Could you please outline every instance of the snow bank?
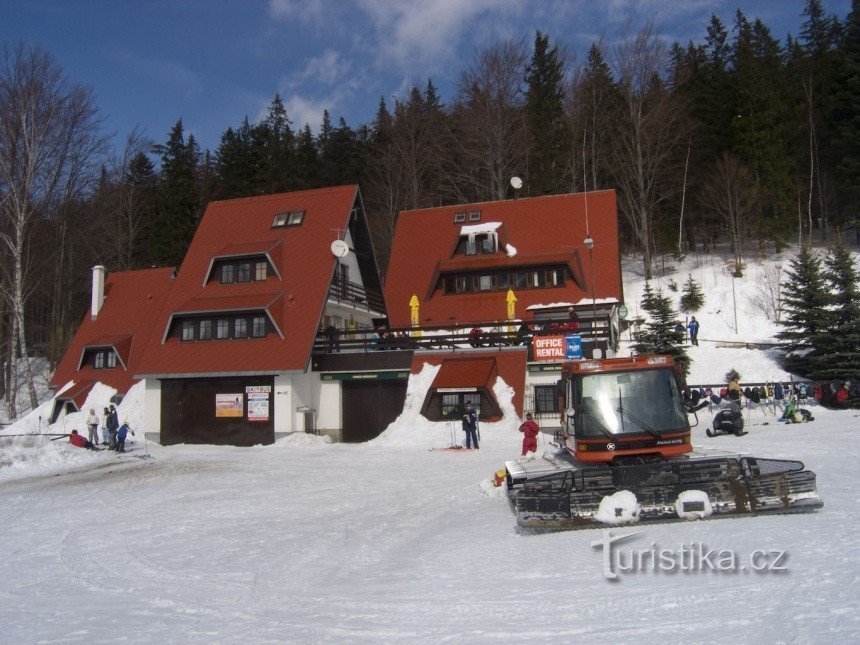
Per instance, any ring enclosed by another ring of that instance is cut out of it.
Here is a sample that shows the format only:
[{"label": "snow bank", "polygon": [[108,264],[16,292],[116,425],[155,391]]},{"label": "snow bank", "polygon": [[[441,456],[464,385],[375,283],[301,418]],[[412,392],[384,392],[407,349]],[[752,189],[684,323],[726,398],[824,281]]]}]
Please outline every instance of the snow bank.
[{"label": "snow bank", "polygon": [[[410,374],[403,411],[380,435],[368,443],[372,445],[397,446],[417,446],[427,448],[446,448],[456,445],[462,445],[465,437],[459,421],[450,421],[434,422],[421,415],[421,408],[434,379],[440,368],[425,362],[419,374]],[[514,390],[499,376],[492,389],[502,412],[502,419],[497,422],[479,422],[481,445],[487,443],[519,441],[518,429],[520,421],[517,417],[513,402]]]},{"label": "snow bank", "polygon": [[[280,446],[317,447],[332,444],[332,438],[326,435],[316,435],[303,432],[294,432],[275,441],[273,445]],[[260,446],[265,448],[268,446]]]},{"label": "snow bank", "polygon": [[[688,490],[682,492],[678,497],[675,505],[678,516],[683,519],[693,520],[706,518],[712,514],[713,510],[708,494],[700,490]],[[686,505],[694,504],[702,506],[702,510],[684,510]]]},{"label": "snow bank", "polygon": [[[105,457],[102,453],[86,450],[69,445],[67,439],[52,441],[46,436],[8,437],[17,434],[69,434],[74,429],[87,436],[86,418],[91,408],[100,416],[103,408],[108,407],[111,399],[118,391],[97,381],[88,395],[81,412],[68,414],[55,424],[48,424],[56,396],[45,402],[15,423],[0,431],[0,480],[40,474],[49,469],[66,470],[80,465],[100,461]],[[117,410],[120,423],[128,423],[132,429],[143,429],[143,382],[131,387]],[[68,388],[68,383],[59,393]]]}]

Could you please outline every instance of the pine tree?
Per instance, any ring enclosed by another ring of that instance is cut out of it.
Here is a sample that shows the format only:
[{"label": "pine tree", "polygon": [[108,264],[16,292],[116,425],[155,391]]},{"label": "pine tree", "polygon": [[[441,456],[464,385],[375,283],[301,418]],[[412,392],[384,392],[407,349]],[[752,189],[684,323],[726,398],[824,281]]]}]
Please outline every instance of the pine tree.
[{"label": "pine tree", "polygon": [[837,247],[830,252],[826,258],[824,275],[832,294],[831,325],[820,339],[816,354],[811,361],[809,376],[814,379],[843,381],[847,379],[853,381],[860,379],[860,290],[858,290],[858,272],[855,267],[852,253],[843,247]]},{"label": "pine tree", "polygon": [[669,355],[681,366],[685,374],[689,372],[689,359],[684,348],[685,333],[677,312],[673,309],[671,301],[659,291],[654,292],[646,282],[642,303],[642,309],[649,314],[649,319],[642,330],[636,334],[635,339],[634,350],[639,354],[656,354]]},{"label": "pine tree", "polygon": [[776,336],[785,342],[786,355],[784,360],[785,368],[805,376],[816,356],[820,355],[822,339],[831,325],[832,318],[829,309],[832,299],[824,279],[820,258],[804,245],[790,264],[782,290],[782,303],[783,315],[778,324],[785,328]]},{"label": "pine tree", "polygon": [[681,310],[685,313],[694,313],[700,310],[704,304],[705,298],[698,283],[693,278],[689,273],[688,280],[684,285],[680,302]]},{"label": "pine tree", "polygon": [[557,46],[549,47],[549,36],[537,31],[533,57],[526,70],[526,113],[531,142],[529,161],[529,177],[528,188],[531,195],[551,194],[563,192],[566,185],[565,177],[572,136],[563,108],[563,84],[564,72]]},{"label": "pine tree", "polygon": [[305,124],[304,128],[298,134],[296,145],[296,168],[298,183],[300,188],[312,188],[320,186],[320,171],[318,154],[314,139],[309,125]]},{"label": "pine tree", "polygon": [[201,207],[197,176],[199,152],[193,135],[189,135],[187,143],[184,136],[182,120],[180,118],[170,132],[167,143],[155,147],[155,152],[161,155],[160,183],[158,190],[157,203],[151,240],[151,254],[154,261],[162,265],[178,265],[184,256],[195,230]]}]

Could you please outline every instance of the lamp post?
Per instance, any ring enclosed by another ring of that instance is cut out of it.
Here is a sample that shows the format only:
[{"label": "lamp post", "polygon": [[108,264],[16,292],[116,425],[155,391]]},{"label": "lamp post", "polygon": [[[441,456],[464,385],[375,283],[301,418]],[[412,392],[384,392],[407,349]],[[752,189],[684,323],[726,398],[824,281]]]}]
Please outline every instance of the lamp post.
[{"label": "lamp post", "polygon": [[592,342],[594,346],[592,351],[593,355],[596,348],[596,294],[593,255],[594,240],[588,233],[586,237],[583,241],[583,244],[589,252],[589,258],[591,278],[591,288],[593,315],[591,325],[591,330]]}]

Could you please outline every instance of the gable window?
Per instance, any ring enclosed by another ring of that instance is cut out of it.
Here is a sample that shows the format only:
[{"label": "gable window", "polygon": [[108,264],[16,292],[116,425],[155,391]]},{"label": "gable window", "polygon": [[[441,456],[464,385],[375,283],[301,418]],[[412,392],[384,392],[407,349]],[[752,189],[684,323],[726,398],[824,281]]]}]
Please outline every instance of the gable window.
[{"label": "gable window", "polygon": [[246,283],[251,281],[251,264],[248,262],[238,263],[237,279],[236,281],[240,283]]},{"label": "gable window", "polygon": [[267,278],[267,262],[263,261],[256,261],[255,264],[255,281],[265,281]]},{"label": "gable window", "polygon": [[108,369],[112,369],[116,368],[117,360],[117,356],[113,350],[106,351],[106,366]]},{"label": "gable window", "polygon": [[266,320],[264,316],[254,316],[252,323],[252,336],[256,338],[264,337],[266,334]]},{"label": "gable window", "polygon": [[225,319],[219,319],[217,322],[216,331],[216,335],[217,339],[227,339],[229,336],[229,320]]},{"label": "gable window", "polygon": [[453,217],[453,223],[456,224],[461,224],[465,222],[466,220],[467,215],[464,211],[459,213],[455,213]]},{"label": "gable window", "polygon": [[194,334],[195,328],[194,321],[187,320],[182,322],[181,333],[181,341],[193,341],[195,338]]},{"label": "gable window", "polygon": [[239,339],[247,338],[247,320],[243,318],[237,318],[234,322],[234,338]]},{"label": "gable window", "polygon": [[221,269],[221,278],[220,282],[223,284],[235,283],[235,266],[232,264],[224,264]]},{"label": "gable window", "polygon": [[286,224],[289,214],[287,211],[282,213],[277,213],[273,219],[272,228],[278,227],[282,227]]},{"label": "gable window", "polygon": [[95,353],[94,360],[94,369],[104,369],[105,365],[105,353],[100,351]]},{"label": "gable window", "polygon": [[468,214],[468,218],[469,222],[479,222],[481,219],[481,211],[473,211]]},{"label": "gable window", "polygon": [[212,320],[201,320],[199,324],[199,334],[198,336],[199,340],[210,340],[212,333]]}]

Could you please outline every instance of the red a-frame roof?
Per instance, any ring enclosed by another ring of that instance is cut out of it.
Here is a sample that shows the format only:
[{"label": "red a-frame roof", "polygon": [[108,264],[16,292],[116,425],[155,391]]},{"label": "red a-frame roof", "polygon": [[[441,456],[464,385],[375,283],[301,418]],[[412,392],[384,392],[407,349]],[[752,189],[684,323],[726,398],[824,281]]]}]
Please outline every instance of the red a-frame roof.
[{"label": "red a-frame roof", "polygon": [[[160,314],[174,281],[172,268],[159,268],[109,273],[105,283],[105,300],[95,320],[88,311],[59,364],[51,380],[51,386],[60,387],[72,379],[79,384],[88,381],[100,381],[124,393],[134,382],[135,371],[139,365],[146,344]],[[119,359],[115,368],[97,370],[88,365],[80,366],[86,348],[111,348],[117,352]]]},{"label": "red a-frame roof", "polygon": [[[357,185],[347,185],[275,195],[211,202],[204,214],[175,280],[175,284],[148,344],[144,360],[137,371],[139,375],[170,375],[246,373],[271,373],[304,370],[308,364],[316,332],[336,264],[329,246],[349,224],[352,209],[359,201]],[[182,342],[174,336],[165,337],[170,319],[196,312],[234,312],[240,309],[267,311],[280,333],[269,333],[266,338]],[[271,255],[279,274],[263,281],[237,284],[220,284],[216,279],[205,283],[213,258],[267,252]],[[286,211],[305,211],[303,222],[299,226],[272,227],[275,215]]]},{"label": "red a-frame roof", "polygon": [[[385,285],[385,297],[390,321],[394,327],[410,325],[410,300],[414,294],[419,299],[419,316],[422,324],[445,324],[451,321],[466,322],[505,320],[507,313],[506,291],[446,295],[437,285],[441,274],[457,271],[499,269],[546,263],[568,265],[573,276],[579,275],[582,280],[568,279],[564,287],[516,290],[516,317],[532,318],[528,306],[558,302],[577,302],[584,298],[591,298],[592,256],[595,295],[598,299],[613,297],[621,301],[622,293],[615,191],[601,191],[433,208],[402,212],[398,218]],[[503,251],[494,255],[452,256],[462,226],[484,225],[500,222],[500,245],[510,244],[517,252],[510,257]],[[454,223],[455,213],[481,212],[480,222]],[[586,251],[583,241],[589,234],[594,241],[593,254]],[[588,215],[588,229],[586,233],[586,206]]]}]

